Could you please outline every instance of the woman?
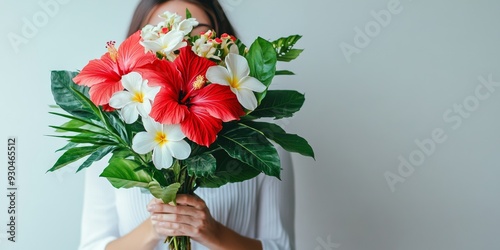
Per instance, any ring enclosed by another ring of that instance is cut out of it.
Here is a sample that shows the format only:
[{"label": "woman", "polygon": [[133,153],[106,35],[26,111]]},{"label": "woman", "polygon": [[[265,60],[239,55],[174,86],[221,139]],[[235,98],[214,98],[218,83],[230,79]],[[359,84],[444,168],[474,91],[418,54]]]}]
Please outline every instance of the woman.
[{"label": "woman", "polygon": [[[217,189],[199,188],[196,192],[196,196],[186,195],[177,195],[177,206],[168,205],[137,189],[114,189],[105,178],[98,177],[103,170],[97,167],[90,167],[86,174],[84,204],[82,221],[81,250],[141,250],[166,249],[166,245],[162,243],[166,236],[186,235],[191,237],[193,244],[193,250],[211,249],[250,250],[262,249],[266,250],[291,249],[293,245],[293,231],[288,229],[293,227],[293,193],[293,187],[285,191],[280,180],[261,174],[256,178],[244,182],[229,184]],[[129,35],[138,30],[148,23],[156,24],[159,20],[158,15],[166,11],[184,14],[187,7],[200,24],[192,32],[200,32],[215,28],[217,34],[235,34],[231,26],[217,1],[173,1],[143,0],[137,7],[130,26]],[[291,174],[291,162],[289,154],[280,150],[280,155],[285,175],[283,179],[293,180],[285,174]]]}]

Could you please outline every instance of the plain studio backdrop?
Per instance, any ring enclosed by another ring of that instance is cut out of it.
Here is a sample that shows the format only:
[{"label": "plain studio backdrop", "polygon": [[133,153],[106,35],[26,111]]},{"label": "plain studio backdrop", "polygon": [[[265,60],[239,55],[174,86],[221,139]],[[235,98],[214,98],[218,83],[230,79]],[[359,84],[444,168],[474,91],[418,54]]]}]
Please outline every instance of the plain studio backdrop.
[{"label": "plain studio backdrop", "polygon": [[[220,0],[241,37],[247,44],[259,35],[269,40],[292,34],[304,35],[297,46],[305,49],[298,61],[278,66],[296,71],[296,77],[277,77],[273,88],[294,88],[306,94],[306,104],[296,116],[280,123],[287,131],[305,136],[316,150],[316,161],[294,154],[296,209],[295,223],[297,248],[301,250],[440,250],[497,249],[500,244],[500,165],[500,14],[500,1],[482,1],[380,0],[372,1]],[[41,249],[76,249],[79,240],[83,173],[75,174],[71,167],[56,173],[46,173],[59,155],[53,152],[63,145],[63,141],[45,136],[53,132],[47,125],[59,125],[62,121],[48,114],[53,101],[50,91],[50,71],[56,69],[76,70],[105,52],[105,43],[110,40],[123,41],[136,1],[28,0],[24,1],[2,0],[0,4],[1,137],[0,189],[0,249],[14,250]],[[17,200],[16,243],[8,242],[7,163],[7,139],[10,135],[17,138]]]}]

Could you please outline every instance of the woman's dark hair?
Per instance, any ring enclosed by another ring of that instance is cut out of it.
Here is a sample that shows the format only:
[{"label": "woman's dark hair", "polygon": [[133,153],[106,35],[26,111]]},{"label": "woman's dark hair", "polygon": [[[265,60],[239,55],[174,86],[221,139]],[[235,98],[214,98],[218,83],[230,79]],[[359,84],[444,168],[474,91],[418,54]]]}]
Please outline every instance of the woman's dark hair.
[{"label": "woman's dark hair", "polygon": [[[232,26],[226,16],[222,8],[217,0],[185,0],[183,1],[195,4],[204,10],[210,19],[211,23],[210,25],[213,27],[218,35],[225,33],[236,35]],[[155,7],[168,1],[169,0],[141,0],[136,8],[132,18],[127,36],[129,36],[139,30],[143,28],[148,17],[151,12]]]}]

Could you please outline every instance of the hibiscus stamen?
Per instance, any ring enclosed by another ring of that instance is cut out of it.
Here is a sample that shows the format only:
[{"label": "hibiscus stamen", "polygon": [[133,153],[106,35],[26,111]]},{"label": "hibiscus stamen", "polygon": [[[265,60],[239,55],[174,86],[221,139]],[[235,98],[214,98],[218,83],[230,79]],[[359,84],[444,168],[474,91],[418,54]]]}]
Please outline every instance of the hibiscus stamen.
[{"label": "hibiscus stamen", "polygon": [[193,89],[196,90],[201,89],[204,85],[206,81],[204,76],[200,75],[199,74],[196,78],[196,79],[193,83]]},{"label": "hibiscus stamen", "polygon": [[113,61],[116,62],[116,60],[118,52],[115,46],[116,42],[117,41],[109,41],[108,43],[107,41],[106,49],[107,47],[110,56]]}]

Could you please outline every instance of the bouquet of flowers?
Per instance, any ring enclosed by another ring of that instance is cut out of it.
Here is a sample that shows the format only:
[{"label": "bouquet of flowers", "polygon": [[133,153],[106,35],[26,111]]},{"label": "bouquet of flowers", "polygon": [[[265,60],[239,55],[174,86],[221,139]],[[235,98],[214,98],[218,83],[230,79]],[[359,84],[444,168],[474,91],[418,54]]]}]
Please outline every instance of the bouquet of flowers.
[{"label": "bouquet of flowers", "polygon": [[[281,169],[279,156],[273,142],[290,152],[295,152],[314,158],[313,150],[306,140],[297,135],[287,133],[280,126],[260,119],[265,118],[279,119],[290,117],[301,108],[305,100],[303,94],[292,90],[268,90],[272,80],[275,75],[294,75],[290,70],[276,70],[277,61],[288,62],[298,57],[302,50],[292,48],[301,36],[295,35],[270,41],[258,37],[248,48],[232,35],[224,34],[219,36],[211,30],[198,35],[189,35],[198,22],[186,10],[186,20],[174,13],[166,12],[161,16],[164,20],[157,25],[148,25],[128,38],[116,49],[114,40],[107,43],[108,52],[99,59],[92,60],[79,72],[53,71],[51,77],[51,88],[57,106],[67,112],[49,112],[69,120],[65,124],[50,127],[63,134],[53,136],[69,140],[67,145],[57,151],[64,151],[49,171],[55,171],[79,160],[80,165],[77,172],[110,154],[108,165],[100,176],[108,179],[115,188],[143,188],[165,203],[175,204],[176,194],[192,194],[199,187],[216,188],[228,183],[239,182],[253,178],[262,173],[279,178]],[[190,249],[189,237],[168,237],[166,241],[172,249]]]}]

